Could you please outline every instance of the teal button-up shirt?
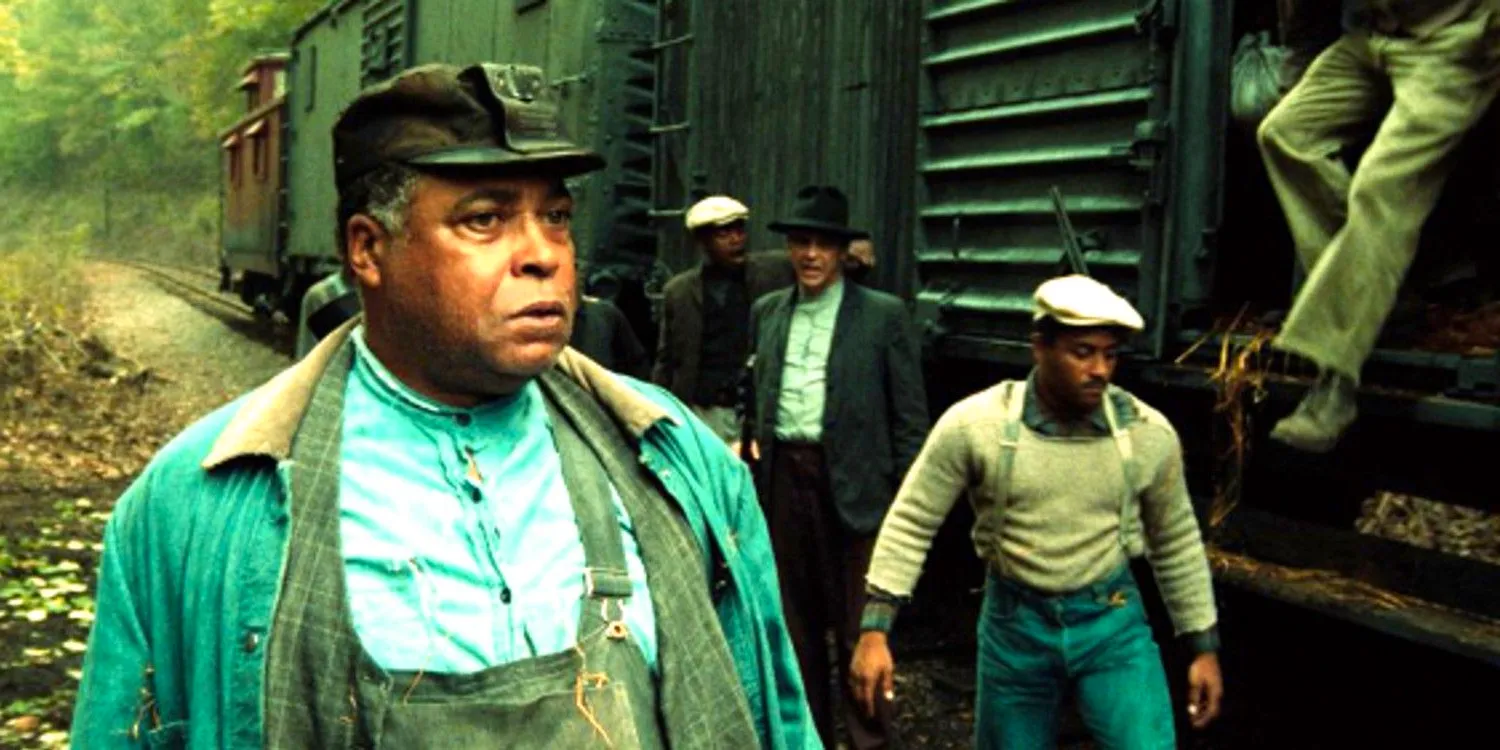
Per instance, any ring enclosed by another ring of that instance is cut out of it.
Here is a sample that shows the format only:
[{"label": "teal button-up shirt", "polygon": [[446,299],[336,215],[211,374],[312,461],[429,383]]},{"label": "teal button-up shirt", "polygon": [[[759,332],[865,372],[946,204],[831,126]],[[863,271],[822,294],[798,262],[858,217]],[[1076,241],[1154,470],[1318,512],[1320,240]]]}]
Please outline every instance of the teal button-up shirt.
[{"label": "teal button-up shirt", "polygon": [[[390,670],[465,673],[564,650],[574,645],[584,587],[584,553],[542,394],[534,381],[513,397],[465,410],[426,399],[397,380],[366,347],[362,329],[355,329],[356,358],[345,392],[340,499],[341,534],[353,623],[363,645],[378,664]],[[618,497],[614,498],[634,593],[624,606],[625,621],[654,671],[657,649],[654,616],[632,524]]]},{"label": "teal button-up shirt", "polygon": [[843,293],[843,280],[839,279],[817,297],[808,297],[799,290],[790,325],[780,394],[777,400],[776,437],[781,440],[819,442],[822,436],[822,425],[826,396],[826,376],[828,359]]}]

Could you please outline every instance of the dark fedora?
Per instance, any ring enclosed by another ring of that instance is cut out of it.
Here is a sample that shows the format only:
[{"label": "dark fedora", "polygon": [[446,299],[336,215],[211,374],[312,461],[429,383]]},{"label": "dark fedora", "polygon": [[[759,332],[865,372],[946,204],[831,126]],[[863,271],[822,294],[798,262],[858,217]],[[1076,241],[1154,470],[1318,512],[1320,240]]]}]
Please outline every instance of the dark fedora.
[{"label": "dark fedora", "polygon": [[797,200],[790,217],[770,223],[767,227],[774,232],[784,233],[801,230],[821,233],[849,240],[868,238],[869,232],[848,227],[848,202],[846,196],[835,186],[815,186],[803,187],[797,194]]}]

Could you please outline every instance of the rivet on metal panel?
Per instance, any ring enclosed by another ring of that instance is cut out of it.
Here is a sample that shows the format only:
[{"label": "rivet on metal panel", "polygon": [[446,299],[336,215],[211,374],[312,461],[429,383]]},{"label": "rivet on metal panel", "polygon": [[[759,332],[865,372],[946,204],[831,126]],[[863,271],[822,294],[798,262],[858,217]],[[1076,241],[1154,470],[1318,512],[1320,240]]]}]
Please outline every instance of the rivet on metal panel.
[{"label": "rivet on metal panel", "polygon": [[693,40],[694,36],[691,32],[684,35],[670,39],[660,41],[651,45],[651,50],[658,51],[672,47],[689,43]]},{"label": "rivet on metal panel", "polygon": [[1164,10],[1162,0],[1148,0],[1147,4],[1135,15],[1135,28],[1137,33],[1144,34],[1148,32],[1151,25],[1159,20]]},{"label": "rivet on metal panel", "polygon": [[550,88],[557,89],[562,89],[572,83],[588,83],[591,79],[590,74],[585,72],[559,78],[554,80],[548,84]]}]

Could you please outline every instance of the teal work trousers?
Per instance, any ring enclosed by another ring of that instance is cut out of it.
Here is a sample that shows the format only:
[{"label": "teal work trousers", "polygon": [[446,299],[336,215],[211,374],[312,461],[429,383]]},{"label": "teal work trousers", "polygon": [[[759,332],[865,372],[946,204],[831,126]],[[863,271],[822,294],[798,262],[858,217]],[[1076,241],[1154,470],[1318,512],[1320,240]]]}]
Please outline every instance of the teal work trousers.
[{"label": "teal work trousers", "polygon": [[1104,581],[1067,595],[1049,596],[1007,581],[994,573],[989,576],[978,631],[976,747],[982,750],[1052,750],[1057,747],[1058,724],[1064,696],[1073,693],[1083,722],[1103,750],[1172,750],[1176,745],[1170,695],[1159,650],[1152,637],[1140,592],[1127,566]]}]

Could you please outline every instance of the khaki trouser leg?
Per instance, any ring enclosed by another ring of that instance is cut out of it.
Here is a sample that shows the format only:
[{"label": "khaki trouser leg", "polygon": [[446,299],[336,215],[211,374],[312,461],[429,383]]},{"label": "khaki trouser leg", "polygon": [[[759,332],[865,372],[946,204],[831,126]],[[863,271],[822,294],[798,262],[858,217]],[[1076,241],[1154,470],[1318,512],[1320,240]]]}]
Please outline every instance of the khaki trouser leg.
[{"label": "khaki trouser leg", "polygon": [[1351,176],[1339,154],[1361,136],[1362,129],[1377,118],[1389,101],[1383,76],[1370,56],[1366,37],[1345,35],[1318,56],[1296,86],[1268,114],[1258,130],[1257,137],[1272,186],[1276,192],[1292,234],[1299,262],[1304,270],[1311,269],[1344,221]]},{"label": "khaki trouser leg", "polygon": [[[1422,39],[1345,36],[1336,47],[1362,41],[1370,60],[1389,77],[1395,99],[1348,187],[1347,217],[1320,254],[1302,254],[1302,243],[1325,229],[1322,212],[1314,219],[1292,217],[1301,206],[1278,187],[1304,261],[1311,258],[1310,274],[1274,344],[1356,381],[1390,311],[1418,245],[1419,235],[1452,167],[1452,157],[1466,132],[1485,113],[1500,87],[1500,36],[1491,12],[1481,12]],[[1332,180],[1311,188],[1293,178],[1292,191],[1326,200]],[[1274,148],[1267,148],[1267,162],[1272,164]]]}]

